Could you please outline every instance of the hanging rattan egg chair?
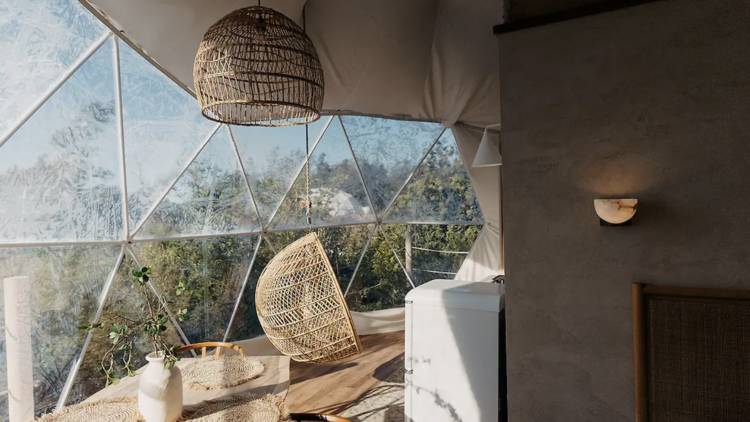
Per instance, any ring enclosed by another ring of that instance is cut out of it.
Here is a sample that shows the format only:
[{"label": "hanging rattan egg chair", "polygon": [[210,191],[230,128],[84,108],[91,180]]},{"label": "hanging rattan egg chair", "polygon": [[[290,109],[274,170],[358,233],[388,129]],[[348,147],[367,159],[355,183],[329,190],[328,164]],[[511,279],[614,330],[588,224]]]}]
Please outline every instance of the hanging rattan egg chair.
[{"label": "hanging rattan egg chair", "polygon": [[315,233],[310,233],[291,244],[277,254],[262,272],[256,290],[256,306],[258,317],[267,336],[277,349],[297,362],[326,363],[336,361],[360,353],[362,347],[342,292],[321,242]]}]

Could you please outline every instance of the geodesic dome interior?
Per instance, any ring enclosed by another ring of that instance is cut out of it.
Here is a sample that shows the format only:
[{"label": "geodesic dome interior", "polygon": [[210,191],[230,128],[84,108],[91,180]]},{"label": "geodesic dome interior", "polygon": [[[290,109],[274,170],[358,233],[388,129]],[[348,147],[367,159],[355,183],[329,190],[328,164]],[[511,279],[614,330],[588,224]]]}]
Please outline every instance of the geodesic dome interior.
[{"label": "geodesic dome interior", "polygon": [[[32,336],[35,406],[37,414],[80,401],[102,388],[98,358],[107,340],[80,329],[94,319],[106,325],[114,314],[139,318],[145,305],[129,278],[130,269],[146,266],[153,268],[152,288],[156,294],[181,279],[189,290],[166,308],[189,308],[185,321],[172,320],[171,339],[176,343],[247,339],[263,334],[254,312],[254,286],[262,270],[275,253],[312,229],[319,234],[352,312],[364,312],[403,306],[404,295],[413,287],[435,278],[453,278],[483,227],[484,219],[453,132],[434,122],[389,119],[360,115],[327,115],[309,126],[312,227],[308,227],[300,202],[305,198],[305,127],[271,128],[228,127],[203,119],[195,99],[109,30],[78,2],[70,0],[0,0],[0,144],[0,277],[27,276],[31,281],[31,311],[28,321]],[[6,390],[6,358],[0,355],[0,391]],[[0,415],[7,417],[7,393],[0,397]],[[149,351],[142,343],[140,357]]]}]

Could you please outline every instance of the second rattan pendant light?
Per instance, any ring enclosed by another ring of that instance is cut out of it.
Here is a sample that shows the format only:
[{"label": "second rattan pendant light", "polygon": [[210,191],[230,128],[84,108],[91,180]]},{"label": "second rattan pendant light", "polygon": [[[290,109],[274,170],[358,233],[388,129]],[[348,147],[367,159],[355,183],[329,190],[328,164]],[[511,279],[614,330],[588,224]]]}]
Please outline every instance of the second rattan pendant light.
[{"label": "second rattan pendant light", "polygon": [[303,29],[292,20],[279,12],[260,5],[237,10],[225,16],[208,29],[200,46],[194,64],[194,81],[197,96],[203,115],[211,120],[234,125],[278,127],[310,123],[319,119],[324,97],[324,77],[321,64],[313,44]]}]

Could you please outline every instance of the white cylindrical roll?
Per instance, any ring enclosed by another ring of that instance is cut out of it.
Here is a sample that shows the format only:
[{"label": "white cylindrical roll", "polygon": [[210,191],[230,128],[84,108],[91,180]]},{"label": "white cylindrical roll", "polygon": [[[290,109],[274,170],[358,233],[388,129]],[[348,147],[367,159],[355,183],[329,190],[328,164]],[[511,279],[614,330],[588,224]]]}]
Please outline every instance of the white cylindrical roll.
[{"label": "white cylindrical roll", "polygon": [[31,285],[29,277],[12,277],[4,279],[5,329],[8,385],[8,398],[9,422],[28,422],[34,420],[34,389],[31,332]]}]

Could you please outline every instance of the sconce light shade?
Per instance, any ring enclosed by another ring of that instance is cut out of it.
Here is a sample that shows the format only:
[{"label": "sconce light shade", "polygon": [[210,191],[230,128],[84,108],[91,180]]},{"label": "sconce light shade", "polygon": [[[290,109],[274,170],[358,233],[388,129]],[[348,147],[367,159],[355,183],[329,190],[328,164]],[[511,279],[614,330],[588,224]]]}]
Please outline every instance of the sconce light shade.
[{"label": "sconce light shade", "polygon": [[594,204],[596,212],[602,221],[610,224],[607,225],[622,225],[630,221],[636,212],[638,201],[637,199],[595,199]]},{"label": "sconce light shade", "polygon": [[489,132],[485,130],[478,149],[471,167],[485,167],[502,165],[502,158],[499,149],[499,137],[497,134]]}]

